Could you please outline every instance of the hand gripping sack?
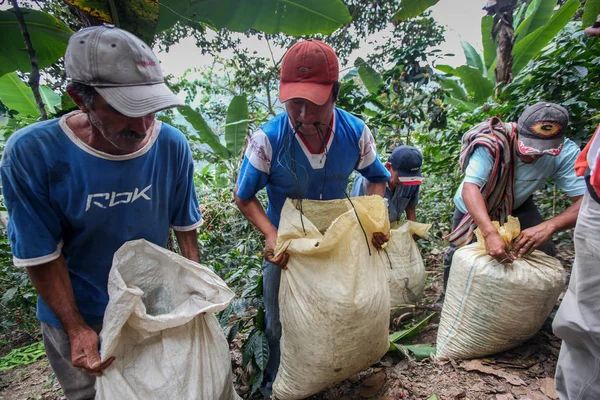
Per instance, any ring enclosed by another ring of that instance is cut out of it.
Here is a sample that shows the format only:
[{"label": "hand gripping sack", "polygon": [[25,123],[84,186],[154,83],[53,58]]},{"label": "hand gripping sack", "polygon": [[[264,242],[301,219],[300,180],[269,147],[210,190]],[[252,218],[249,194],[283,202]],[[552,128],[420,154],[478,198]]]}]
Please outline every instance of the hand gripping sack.
[{"label": "hand gripping sack", "polygon": [[[486,253],[484,241],[478,229],[478,242],[460,248],[454,254],[437,336],[437,358],[477,358],[508,350],[526,341],[537,333],[551,312],[565,284],[565,275],[563,267],[557,259],[537,250],[531,254],[505,265],[500,264]],[[520,230],[517,218],[509,217],[509,221],[499,230],[504,239],[509,243],[519,235]]]},{"label": "hand gripping sack", "polygon": [[431,224],[424,224],[411,221],[403,223],[394,223],[391,227],[391,238],[384,250],[384,261],[388,261],[386,271],[388,275],[390,290],[391,309],[393,315],[398,307],[415,304],[422,298],[425,285],[425,272],[424,263],[417,244],[413,238],[413,234],[424,238],[431,227]]},{"label": "hand gripping sack", "polygon": [[278,233],[277,252],[286,251],[289,255],[288,270],[282,271],[279,295],[280,317],[282,325],[281,362],[273,388],[274,399],[282,400],[303,399],[341,381],[378,361],[388,351],[389,293],[385,264],[381,254],[371,244],[373,232],[388,232],[389,226],[384,200],[378,196],[352,198],[353,207],[349,200],[317,201],[304,200],[300,203],[303,214],[296,208],[291,200],[287,200],[283,208]]},{"label": "hand gripping sack", "polygon": [[100,337],[102,362],[114,355],[115,360],[96,381],[96,400],[115,400],[119,399],[138,400],[166,399],[175,400],[201,399],[206,400],[226,400],[239,399],[233,388],[233,380],[228,343],[214,313],[226,308],[234,296],[223,281],[209,269],[165,249],[143,240],[126,242],[115,254],[108,284],[109,300]]}]

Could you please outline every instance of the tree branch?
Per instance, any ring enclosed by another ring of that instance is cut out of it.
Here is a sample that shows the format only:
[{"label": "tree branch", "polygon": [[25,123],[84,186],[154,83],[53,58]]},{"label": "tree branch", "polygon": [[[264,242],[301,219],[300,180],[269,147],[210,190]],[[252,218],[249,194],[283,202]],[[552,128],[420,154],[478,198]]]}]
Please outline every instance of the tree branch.
[{"label": "tree branch", "polygon": [[26,50],[29,56],[30,62],[32,68],[28,83],[33,92],[37,107],[40,113],[42,120],[47,120],[48,118],[42,98],[40,93],[39,86],[40,77],[38,59],[37,61],[36,52],[33,46],[30,35],[27,28],[23,14],[19,8],[17,0],[8,0],[12,4],[14,8],[13,12],[15,13],[26,46]]}]

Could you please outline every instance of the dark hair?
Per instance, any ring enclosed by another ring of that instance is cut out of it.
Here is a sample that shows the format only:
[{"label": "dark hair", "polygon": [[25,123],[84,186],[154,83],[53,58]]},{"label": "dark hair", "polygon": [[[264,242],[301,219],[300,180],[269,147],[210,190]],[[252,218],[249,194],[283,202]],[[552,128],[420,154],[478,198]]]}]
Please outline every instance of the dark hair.
[{"label": "dark hair", "polygon": [[339,81],[335,81],[333,85],[332,92],[334,98],[334,102],[336,102],[338,98],[341,84]]},{"label": "dark hair", "polygon": [[69,85],[70,88],[81,97],[83,104],[88,108],[93,110],[94,96],[97,92],[93,87],[82,83],[76,82],[71,82]]}]

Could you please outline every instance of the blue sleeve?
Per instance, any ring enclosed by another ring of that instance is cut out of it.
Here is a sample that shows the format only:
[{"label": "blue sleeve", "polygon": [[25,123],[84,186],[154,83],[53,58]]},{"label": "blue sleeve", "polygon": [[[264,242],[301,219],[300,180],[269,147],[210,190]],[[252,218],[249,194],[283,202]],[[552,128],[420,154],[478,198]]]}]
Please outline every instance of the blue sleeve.
[{"label": "blue sleeve", "polygon": [[45,165],[37,149],[31,147],[32,140],[27,140],[23,149],[11,145],[7,146],[1,163],[0,172],[4,201],[9,214],[8,233],[15,265],[25,267],[38,265],[55,260],[60,256],[62,245],[62,233],[60,213],[54,209],[49,197]]},{"label": "blue sleeve", "polygon": [[586,190],[586,184],[583,176],[577,176],[574,168],[576,160],[580,154],[580,150],[575,143],[568,139],[565,142],[563,149],[559,155],[559,167],[552,178],[558,187],[565,191],[569,197],[574,197],[583,195]]},{"label": "blue sleeve", "polygon": [[356,197],[363,196],[366,194],[365,183],[365,179],[362,175],[357,175],[354,180],[354,181],[350,197]]},{"label": "blue sleeve", "polygon": [[420,192],[420,185],[416,185],[414,190],[409,202],[409,205],[415,206],[418,204]]},{"label": "blue sleeve", "polygon": [[188,143],[184,141],[183,148],[182,163],[179,174],[178,181],[175,188],[174,202],[171,214],[171,219],[170,223],[172,228],[177,231],[189,231],[195,229],[202,224],[203,220],[200,211],[194,183],[194,166],[190,148]]},{"label": "blue sleeve", "polygon": [[378,155],[375,160],[370,165],[365,168],[357,170],[358,172],[370,182],[375,183],[386,183],[390,179],[391,175],[385,167],[380,161]]},{"label": "blue sleeve", "polygon": [[264,188],[267,184],[269,177],[267,173],[259,170],[252,165],[247,156],[245,156],[241,167],[239,173],[237,181],[237,196],[243,200],[248,200],[255,196],[257,192]]},{"label": "blue sleeve", "polygon": [[465,171],[465,176],[463,182],[467,182],[475,184],[481,188],[488,182],[494,165],[494,160],[489,151],[485,148],[479,145],[472,153]]}]

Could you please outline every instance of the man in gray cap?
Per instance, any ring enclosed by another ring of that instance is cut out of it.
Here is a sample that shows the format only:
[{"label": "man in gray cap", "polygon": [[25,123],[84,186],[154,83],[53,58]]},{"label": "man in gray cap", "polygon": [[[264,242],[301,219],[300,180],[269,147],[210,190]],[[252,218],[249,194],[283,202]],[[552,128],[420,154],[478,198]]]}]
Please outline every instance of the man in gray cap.
[{"label": "man in gray cap", "polygon": [[1,164],[2,189],[9,216],[8,232],[15,266],[25,267],[38,293],[37,313],[48,359],[68,399],[93,399],[95,378],[113,361],[100,362],[98,336],[108,301],[107,282],[114,252],[129,240],[144,239],[161,246],[166,246],[170,228],[174,229],[182,254],[192,261],[199,261],[196,229],[202,222],[193,181],[193,164],[189,145],[181,132],[155,118],[156,111],[180,105],[180,101],[166,86],[157,58],[146,44],[132,34],[109,25],[81,29],[70,38],[65,57],[66,72],[71,81],[66,90],[80,109],[58,119],[40,122],[15,132],[8,140]]},{"label": "man in gray cap", "polygon": [[[474,228],[479,227],[485,238],[487,253],[502,263],[508,263],[537,249],[551,255],[556,254],[551,241],[553,233],[571,228],[575,225],[585,187],[584,179],[575,175],[574,165],[580,151],[577,145],[564,137],[569,118],[567,110],[559,105],[543,102],[526,108],[516,123],[503,123],[496,118],[483,122],[464,135],[460,160],[465,176],[454,197],[456,208],[453,219],[453,231],[448,237],[451,244],[444,257],[444,289],[448,280],[453,253],[459,247],[472,241]],[[544,222],[533,200],[533,194],[544,186],[550,177],[571,199],[574,203],[562,213]],[[509,215],[519,218],[522,232],[510,249],[492,224],[493,219],[503,224]]]}]

